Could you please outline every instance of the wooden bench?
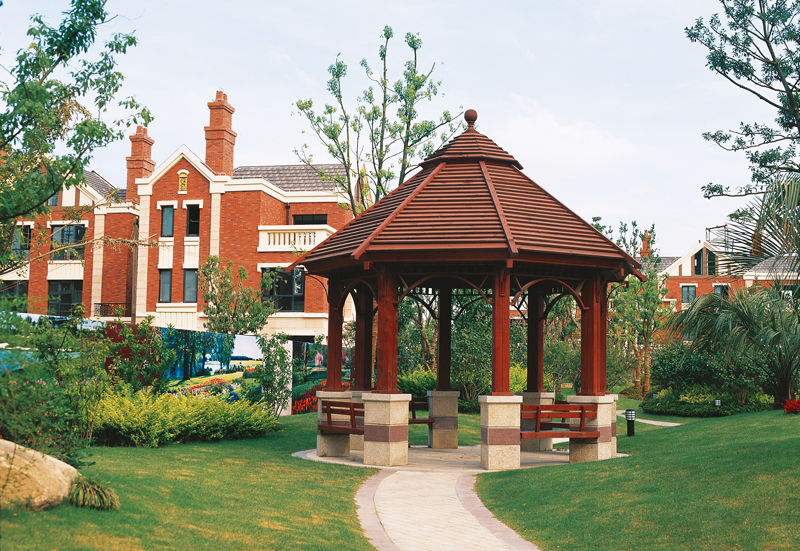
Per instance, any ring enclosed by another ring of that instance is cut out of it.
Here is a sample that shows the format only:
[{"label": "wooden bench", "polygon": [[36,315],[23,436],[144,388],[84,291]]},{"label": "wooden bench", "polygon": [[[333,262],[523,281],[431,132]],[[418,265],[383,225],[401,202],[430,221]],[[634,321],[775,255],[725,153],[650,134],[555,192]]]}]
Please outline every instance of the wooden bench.
[{"label": "wooden bench", "polygon": [[[318,431],[323,434],[351,434],[364,435],[363,421],[364,413],[364,404],[339,401],[324,400],[319,402],[322,414],[318,424]],[[348,416],[350,419],[333,419],[333,416]],[[357,426],[356,419],[361,417],[362,421],[361,426]]]},{"label": "wooden bench", "polygon": [[[600,430],[586,430],[586,419],[597,419],[597,404],[572,404],[558,403],[556,404],[522,404],[521,419],[531,419],[535,421],[533,430],[521,430],[520,434],[521,438],[600,438]],[[569,422],[574,419],[579,421],[579,430],[574,430]]]},{"label": "wooden bench", "polygon": [[411,417],[408,422],[410,424],[427,424],[432,425],[435,421],[435,419],[430,417],[426,418],[417,418],[417,411],[425,411],[429,409],[428,398],[412,398],[409,404],[409,406]]}]

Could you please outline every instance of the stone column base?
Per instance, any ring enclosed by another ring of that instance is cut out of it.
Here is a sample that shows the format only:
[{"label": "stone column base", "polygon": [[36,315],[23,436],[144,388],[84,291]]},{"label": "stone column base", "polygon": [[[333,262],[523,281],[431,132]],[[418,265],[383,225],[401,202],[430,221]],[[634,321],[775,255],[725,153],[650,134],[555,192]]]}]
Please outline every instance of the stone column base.
[{"label": "stone column base", "polygon": [[[350,453],[350,435],[346,434],[320,434],[318,430],[317,437],[317,455],[320,457],[349,457]],[[322,409],[318,402],[324,400],[345,401],[349,402],[351,399],[351,391],[326,391],[322,390],[317,392],[318,406],[318,425],[322,418]],[[342,420],[347,419],[349,422],[349,417],[337,415],[331,418],[335,420]]]},{"label": "stone column base", "polygon": [[[552,405],[555,401],[555,392],[526,392],[517,393],[517,395],[522,397],[522,405],[531,404]],[[530,438],[528,439],[522,439],[520,443],[521,451],[532,452],[551,451],[553,448],[553,440],[550,438],[543,439],[537,438]],[[525,431],[527,430],[531,431],[535,430],[535,421],[531,419],[521,419],[521,430]]]},{"label": "stone column base", "polygon": [[364,465],[399,466],[408,464],[408,422],[410,394],[381,394],[372,392],[362,394],[362,399],[365,405],[364,434]]},{"label": "stone column base", "polygon": [[[569,396],[567,400],[571,404],[597,404],[598,410],[597,419],[586,420],[586,428],[599,430],[601,438],[591,439],[570,438],[570,463],[602,460],[616,457],[617,452],[616,431],[616,406],[618,396],[609,394],[604,396]],[[577,427],[578,421],[572,420],[573,426]]]},{"label": "stone column base", "polygon": [[434,423],[429,425],[428,447],[434,449],[458,449],[458,403],[459,391],[446,391],[434,390],[428,392],[429,416],[435,419]]},{"label": "stone column base", "polygon": [[520,465],[520,406],[523,398],[519,396],[489,396],[479,396],[481,411],[481,467],[488,470],[503,470],[518,469]]},{"label": "stone column base", "polygon": [[[362,451],[364,448],[364,439],[363,434],[354,434],[350,436],[350,450],[357,451]],[[371,392],[368,390],[351,390],[352,395],[351,402],[356,403],[363,403],[362,394]],[[357,426],[363,427],[364,418],[357,418],[356,421]]]}]

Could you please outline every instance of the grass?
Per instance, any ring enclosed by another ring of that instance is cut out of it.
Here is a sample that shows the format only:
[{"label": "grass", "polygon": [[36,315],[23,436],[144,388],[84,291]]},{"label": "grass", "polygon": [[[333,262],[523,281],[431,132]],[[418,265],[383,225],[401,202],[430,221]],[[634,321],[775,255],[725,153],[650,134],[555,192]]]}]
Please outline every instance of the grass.
[{"label": "grass", "polygon": [[797,467],[800,418],[779,412],[764,412],[709,419],[698,419],[679,427],[662,428],[639,424],[635,438],[625,437],[624,420],[618,421],[618,449],[632,457],[607,461],[479,475],[477,489],[484,504],[501,520],[546,551],[559,548],[600,550],[641,549],[655,550],[794,549],[800,536],[800,513],[795,500],[800,491],[800,471]]},{"label": "grass", "polygon": [[[647,413],[643,411],[640,405],[641,401],[627,398],[620,396],[617,405],[617,409],[625,409],[632,408],[636,410],[636,419],[642,419],[677,423],[682,424],[691,423],[704,419],[700,417],[686,417],[666,415],[660,415]],[[639,428],[643,424],[637,424],[637,431]]]},{"label": "grass", "polygon": [[118,493],[122,508],[115,512],[99,511],[63,506],[37,513],[3,510],[0,519],[3,551],[57,549],[61,551],[123,549],[171,550],[176,548],[198,550],[238,549],[372,549],[361,530],[353,497],[361,483],[377,471],[312,462],[291,457],[292,452],[315,447],[314,413],[281,419],[281,431],[261,439],[198,444],[173,445],[158,449],[128,448],[94,448],[93,458],[97,464],[81,470],[83,474],[102,481]]}]

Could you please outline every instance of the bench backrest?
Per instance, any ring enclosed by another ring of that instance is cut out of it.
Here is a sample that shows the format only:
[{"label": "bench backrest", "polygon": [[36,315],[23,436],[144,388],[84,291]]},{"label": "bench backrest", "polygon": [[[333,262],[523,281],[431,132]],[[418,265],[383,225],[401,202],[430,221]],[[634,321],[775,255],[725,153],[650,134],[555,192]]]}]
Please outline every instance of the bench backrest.
[{"label": "bench backrest", "polygon": [[356,417],[364,417],[364,403],[354,403],[342,401],[335,401],[325,400],[320,402],[323,414],[322,419],[325,424],[332,425],[333,421],[332,416],[337,415],[348,416],[350,421],[351,428],[356,428]]},{"label": "bench backrest", "polygon": [[541,422],[553,419],[580,419],[580,430],[584,432],[586,419],[597,419],[597,404],[522,404],[521,419],[533,419],[537,422],[535,430],[539,432]]},{"label": "bench backrest", "polygon": [[428,398],[415,398],[417,397],[411,399],[409,403],[409,409],[413,420],[417,420],[417,411],[427,411],[429,407]]}]

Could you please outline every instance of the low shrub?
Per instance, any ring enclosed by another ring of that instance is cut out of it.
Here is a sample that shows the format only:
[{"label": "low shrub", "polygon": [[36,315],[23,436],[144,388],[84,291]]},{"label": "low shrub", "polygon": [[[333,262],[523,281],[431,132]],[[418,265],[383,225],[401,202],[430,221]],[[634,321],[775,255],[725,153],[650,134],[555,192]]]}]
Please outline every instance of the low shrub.
[{"label": "low shrub", "polygon": [[468,400],[464,400],[460,398],[458,400],[458,413],[480,413],[480,404],[478,399]]},{"label": "low shrub", "polygon": [[100,402],[95,432],[95,442],[104,445],[129,445],[147,447],[156,447],[168,444],[196,441],[212,441],[258,437],[276,429],[278,418],[264,410],[263,404],[253,404],[246,400],[233,400],[187,395],[157,395],[144,391],[133,393],[123,390],[107,394]]},{"label": "low shrub", "polygon": [[120,501],[115,491],[98,482],[79,476],[72,481],[67,499],[68,503],[76,507],[83,507],[100,510],[118,510],[120,507]]},{"label": "low shrub", "polygon": [[427,392],[436,388],[437,382],[437,374],[432,370],[424,368],[420,368],[410,373],[398,376],[397,382],[398,390],[402,393],[410,394],[415,397],[427,397]]},{"label": "low shrub", "polygon": [[784,411],[788,414],[800,414],[800,401],[791,400],[787,400],[784,406]]},{"label": "low shrub", "polygon": [[[655,398],[651,392],[642,400],[641,407],[646,413],[691,417],[720,417],[740,413],[744,413],[768,410],[772,410],[773,398],[761,392],[750,394],[743,404],[739,404],[736,396],[731,393],[720,392],[707,385],[692,385],[679,392],[670,388],[657,391]],[[715,406],[715,399],[721,399],[721,406]]]},{"label": "low shrub", "polygon": [[642,388],[640,387],[638,388],[632,385],[622,389],[619,393],[620,395],[626,398],[638,400],[642,399]]}]

